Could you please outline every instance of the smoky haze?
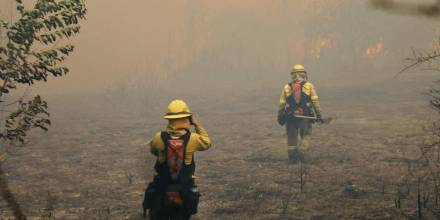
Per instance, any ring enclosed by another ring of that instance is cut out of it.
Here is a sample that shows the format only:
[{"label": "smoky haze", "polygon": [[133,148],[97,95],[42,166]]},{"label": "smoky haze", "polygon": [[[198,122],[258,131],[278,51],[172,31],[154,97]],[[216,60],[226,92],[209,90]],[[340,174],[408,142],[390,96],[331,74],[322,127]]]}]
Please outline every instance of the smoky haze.
[{"label": "smoky haze", "polygon": [[[385,1],[403,3],[391,11],[387,4],[375,5],[366,0],[86,0],[88,13],[80,34],[70,41],[76,48],[65,63],[71,71],[68,75],[30,86],[31,95],[40,94],[48,101],[51,123],[48,133],[35,129],[27,135],[25,147],[12,146],[11,155],[1,166],[11,189],[29,219],[141,219],[141,204],[145,189],[155,175],[154,166],[157,158],[150,154],[149,141],[168,124],[162,117],[169,102],[177,98],[184,99],[205,127],[214,145],[210,150],[196,153],[196,181],[201,193],[198,219],[433,219],[438,216],[439,179],[430,175],[439,169],[438,124],[432,125],[438,118],[438,112],[429,108],[429,96],[425,95],[438,79],[438,71],[426,71],[421,65],[393,78],[406,65],[405,58],[413,56],[412,48],[430,51],[439,47],[440,28],[437,18],[429,18],[406,8],[423,0]],[[310,80],[317,89],[324,120],[330,123],[314,124],[309,147],[299,143],[304,150],[304,163],[288,166],[288,153],[285,128],[276,122],[281,89],[291,80],[290,71],[297,62],[305,65]],[[0,16],[7,20],[15,20],[14,0],[0,0]],[[12,219],[12,214],[0,198],[0,219]],[[425,163],[426,149],[431,151],[435,163]],[[421,210],[423,201],[423,218],[414,214],[416,209]],[[427,211],[438,212],[430,218]],[[4,103],[15,102],[12,97]],[[0,110],[0,119],[6,116]],[[423,185],[420,177],[429,183]],[[15,91],[15,97],[23,91]],[[431,128],[436,134],[433,138]]]},{"label": "smoky haze", "polygon": [[[87,20],[83,22],[81,34],[71,42],[76,46],[76,51],[68,60],[67,65],[71,70],[70,74],[59,79],[51,78],[47,84],[39,84],[32,92],[44,94],[52,102],[74,105],[66,101],[69,97],[83,101],[81,106],[94,103],[100,106],[111,103],[112,110],[127,108],[136,111],[144,112],[151,108],[163,108],[170,99],[177,97],[214,102],[219,99],[233,103],[253,102],[248,100],[257,99],[275,108],[280,89],[290,78],[289,73],[292,66],[297,63],[304,63],[311,79],[318,87],[320,92],[328,96],[323,100],[335,98],[343,88],[354,88],[387,82],[403,67],[403,59],[412,54],[410,48],[432,49],[436,35],[440,31],[434,20],[412,17],[393,15],[372,9],[367,1],[338,0],[266,1],[251,0],[239,1],[230,0],[216,1],[187,0],[183,1],[109,0],[87,1],[88,12]],[[14,17],[10,9],[13,1],[2,0],[2,17]]]}]

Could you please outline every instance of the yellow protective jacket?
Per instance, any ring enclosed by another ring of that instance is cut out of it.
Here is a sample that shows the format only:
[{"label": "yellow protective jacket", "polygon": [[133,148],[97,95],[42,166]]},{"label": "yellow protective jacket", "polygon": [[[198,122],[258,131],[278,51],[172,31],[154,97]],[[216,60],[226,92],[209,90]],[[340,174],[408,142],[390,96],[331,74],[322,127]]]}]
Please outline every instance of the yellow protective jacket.
[{"label": "yellow protective jacket", "polygon": [[[185,159],[184,161],[186,165],[190,165],[193,159],[193,153],[197,151],[202,151],[206,150],[210,148],[212,144],[210,139],[205,129],[198,123],[195,127],[195,133],[193,132],[191,133],[186,149]],[[159,163],[165,162],[165,156],[166,154],[165,149],[165,145],[161,137],[161,132],[157,132],[154,137],[150,144],[151,153],[156,156]],[[184,135],[186,130],[181,128],[175,129],[170,124],[167,129],[167,132],[171,135],[175,134],[179,134],[179,136]]]},{"label": "yellow protective jacket", "polygon": [[[313,84],[307,81],[303,86],[302,91],[304,93],[309,96],[310,96],[313,106],[317,114],[321,114],[321,110],[319,102],[319,98],[315,88]],[[283,109],[287,106],[287,101],[286,101],[288,96],[292,95],[292,91],[291,86],[290,84],[286,84],[283,89],[280,98],[279,109]]]}]

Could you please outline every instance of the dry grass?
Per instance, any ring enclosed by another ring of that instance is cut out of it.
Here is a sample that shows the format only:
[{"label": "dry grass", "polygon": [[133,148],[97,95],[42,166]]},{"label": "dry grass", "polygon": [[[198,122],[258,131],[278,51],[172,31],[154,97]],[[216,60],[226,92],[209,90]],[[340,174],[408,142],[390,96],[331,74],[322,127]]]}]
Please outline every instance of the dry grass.
[{"label": "dry grass", "polygon": [[[391,103],[359,100],[354,97],[341,103],[323,102],[326,113],[337,112],[340,117],[330,125],[315,127],[312,146],[307,153],[302,191],[300,177],[300,166],[287,166],[284,130],[277,125],[273,109],[262,107],[256,111],[236,109],[232,111],[215,109],[211,115],[205,110],[201,117],[215,143],[211,150],[196,155],[198,184],[202,194],[198,219],[404,219],[409,218],[402,211],[412,212],[416,208],[409,202],[402,204],[402,210],[395,209],[396,190],[406,172],[407,164],[412,162],[419,156],[417,146],[424,138],[423,125],[432,120],[432,112],[427,108],[424,100],[395,100]],[[4,168],[8,175],[10,186],[30,219],[140,219],[143,191],[153,174],[152,168],[154,161],[145,144],[156,131],[164,127],[158,114],[140,120],[136,117],[110,118],[81,117],[72,115],[56,116],[52,119],[55,123],[48,134],[34,134],[29,146],[18,150],[6,161]],[[0,219],[7,219],[12,215],[0,200]]]}]

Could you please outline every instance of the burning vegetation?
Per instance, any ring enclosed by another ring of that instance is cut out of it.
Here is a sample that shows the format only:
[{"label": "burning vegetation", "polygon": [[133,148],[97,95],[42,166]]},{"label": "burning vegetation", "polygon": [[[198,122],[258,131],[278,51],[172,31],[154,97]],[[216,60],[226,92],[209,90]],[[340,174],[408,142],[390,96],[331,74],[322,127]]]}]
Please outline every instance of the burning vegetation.
[{"label": "burning vegetation", "polygon": [[384,44],[383,40],[381,40],[377,42],[366,48],[361,49],[359,50],[361,55],[365,57],[371,58],[376,57],[380,55],[384,52]]}]

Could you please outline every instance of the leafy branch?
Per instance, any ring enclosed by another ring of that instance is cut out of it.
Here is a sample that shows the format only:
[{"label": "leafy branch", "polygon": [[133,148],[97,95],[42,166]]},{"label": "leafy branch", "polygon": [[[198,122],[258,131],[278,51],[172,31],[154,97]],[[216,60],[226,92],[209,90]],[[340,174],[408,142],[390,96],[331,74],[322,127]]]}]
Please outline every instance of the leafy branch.
[{"label": "leafy branch", "polygon": [[[74,51],[74,46],[70,44],[65,44],[58,47],[59,40],[69,39],[77,35],[80,31],[79,21],[85,19],[86,10],[84,0],[37,0],[35,4],[32,8],[26,8],[22,0],[16,0],[17,10],[19,14],[19,18],[14,22],[9,22],[4,20],[0,20],[0,29],[4,32],[7,39],[3,44],[0,44],[0,103],[4,104],[6,96],[21,85],[25,85],[30,86],[36,82],[41,81],[47,81],[49,76],[59,77],[67,74],[69,69],[61,65],[65,59]],[[12,112],[6,119],[4,128],[0,128],[0,139],[6,140],[23,142],[27,132],[33,128],[39,128],[45,130],[50,123],[47,108],[47,104],[39,95],[28,101],[24,101],[22,96],[18,101],[7,104],[6,107],[16,105],[16,109],[10,111]]]},{"label": "leafy branch", "polygon": [[0,134],[0,138],[7,139],[11,141],[17,141],[24,142],[24,138],[29,130],[33,128],[39,128],[46,131],[48,130],[47,126],[51,124],[50,120],[47,118],[50,115],[47,111],[47,103],[42,100],[40,96],[36,96],[34,99],[27,102],[19,101],[18,105],[18,109],[10,114],[6,120],[6,133]]}]

